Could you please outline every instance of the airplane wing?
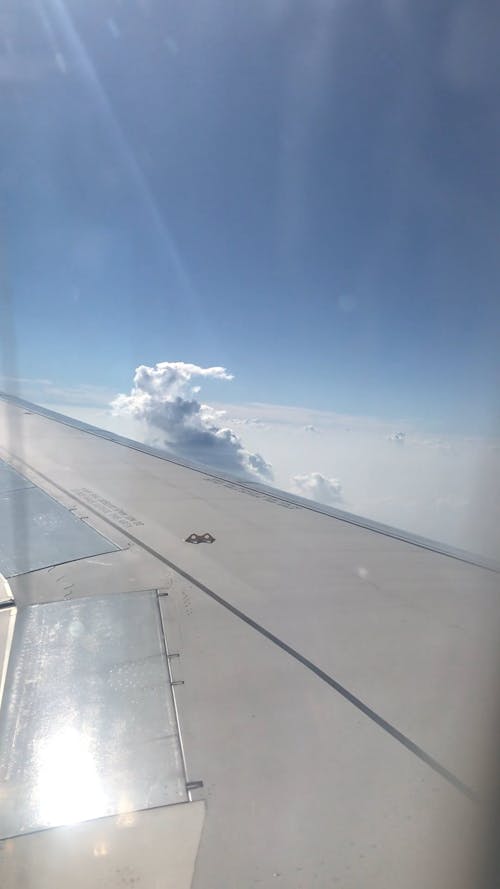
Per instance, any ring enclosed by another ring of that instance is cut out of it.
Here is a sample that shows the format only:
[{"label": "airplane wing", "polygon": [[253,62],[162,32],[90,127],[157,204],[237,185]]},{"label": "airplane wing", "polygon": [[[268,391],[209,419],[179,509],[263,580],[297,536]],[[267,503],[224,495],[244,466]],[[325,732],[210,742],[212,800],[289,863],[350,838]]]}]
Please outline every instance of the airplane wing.
[{"label": "airplane wing", "polygon": [[496,564],[260,486],[237,482],[166,459],[160,452],[5,395],[0,400],[0,663],[0,885],[5,889],[105,887],[221,889],[241,887],[456,888],[474,884],[491,778],[488,767],[495,745],[500,570]]}]

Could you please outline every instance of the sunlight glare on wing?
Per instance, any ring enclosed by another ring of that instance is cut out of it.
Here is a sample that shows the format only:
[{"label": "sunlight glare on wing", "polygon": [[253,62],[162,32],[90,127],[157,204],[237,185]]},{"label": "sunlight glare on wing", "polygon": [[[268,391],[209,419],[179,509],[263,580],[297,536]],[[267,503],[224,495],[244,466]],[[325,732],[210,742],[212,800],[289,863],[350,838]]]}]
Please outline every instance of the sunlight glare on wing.
[{"label": "sunlight glare on wing", "polygon": [[37,756],[38,776],[35,792],[40,820],[49,825],[69,824],[94,818],[105,814],[106,800],[97,771],[90,738],[72,726],[66,725],[46,738],[41,746]]}]

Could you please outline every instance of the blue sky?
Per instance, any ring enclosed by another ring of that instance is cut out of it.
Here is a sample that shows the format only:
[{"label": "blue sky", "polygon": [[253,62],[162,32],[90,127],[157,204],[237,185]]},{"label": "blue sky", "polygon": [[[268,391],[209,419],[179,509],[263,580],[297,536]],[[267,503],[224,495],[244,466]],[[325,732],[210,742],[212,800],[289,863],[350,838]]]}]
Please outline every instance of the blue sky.
[{"label": "blue sky", "polygon": [[[416,418],[435,429],[490,432],[498,427],[499,233],[499,12],[496,4],[483,2],[259,0],[247,5],[218,0],[120,2],[116,0],[10,0],[4,6],[0,77],[0,191],[3,249],[17,335],[17,374],[71,386],[83,383],[128,391],[136,365],[175,360],[228,367],[235,375],[230,396],[234,402],[259,401],[378,416]],[[203,396],[221,398],[219,383],[207,381]]]}]

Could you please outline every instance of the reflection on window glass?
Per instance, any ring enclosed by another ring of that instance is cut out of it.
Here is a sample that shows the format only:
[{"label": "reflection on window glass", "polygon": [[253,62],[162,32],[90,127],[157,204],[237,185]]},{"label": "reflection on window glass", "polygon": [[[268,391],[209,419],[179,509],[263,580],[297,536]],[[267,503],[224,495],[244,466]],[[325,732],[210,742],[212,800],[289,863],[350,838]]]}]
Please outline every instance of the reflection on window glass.
[{"label": "reflection on window glass", "polygon": [[95,424],[150,443],[182,459],[286,491],[490,557],[496,556],[499,538],[498,331],[498,11],[485,1],[435,4],[388,0],[375,4],[257,0],[249,6],[206,0],[188,4],[161,0],[6,0],[1,11],[0,78],[4,377],[3,388]]}]

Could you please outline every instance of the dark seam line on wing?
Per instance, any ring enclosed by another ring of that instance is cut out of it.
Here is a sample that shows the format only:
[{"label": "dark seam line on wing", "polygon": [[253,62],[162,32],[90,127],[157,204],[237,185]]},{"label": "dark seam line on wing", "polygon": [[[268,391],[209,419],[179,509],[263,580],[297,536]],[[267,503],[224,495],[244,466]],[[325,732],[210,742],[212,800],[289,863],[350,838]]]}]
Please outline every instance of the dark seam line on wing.
[{"label": "dark seam line on wing", "polygon": [[341,695],[345,699],[454,787],[470,799],[476,802],[480,801],[477,793],[415,743],[319,667],[264,627],[157,551],[140,539],[126,530],[80,498],[26,463],[24,464],[51,485],[84,506],[119,532],[164,564],[255,630],[304,666]]}]

